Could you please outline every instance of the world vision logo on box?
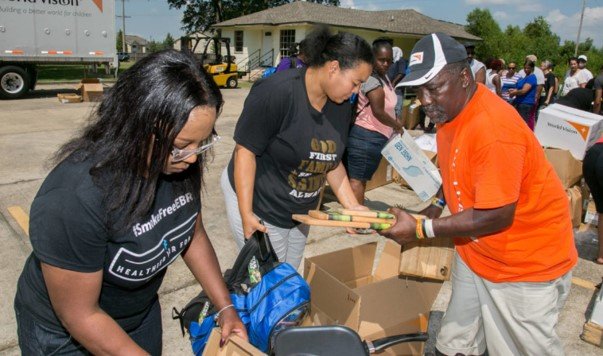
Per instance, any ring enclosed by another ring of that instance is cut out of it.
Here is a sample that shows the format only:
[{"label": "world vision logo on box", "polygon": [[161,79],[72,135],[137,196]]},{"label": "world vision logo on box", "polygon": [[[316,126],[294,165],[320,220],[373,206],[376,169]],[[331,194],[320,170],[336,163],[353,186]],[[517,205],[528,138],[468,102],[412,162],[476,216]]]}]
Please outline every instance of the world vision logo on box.
[{"label": "world vision logo on box", "polygon": [[98,7],[101,12],[103,12],[103,0],[92,0],[93,3]]},{"label": "world vision logo on box", "polygon": [[588,136],[589,130],[590,129],[588,126],[579,124],[574,122],[566,121],[569,124],[575,128],[582,138],[586,141]]}]

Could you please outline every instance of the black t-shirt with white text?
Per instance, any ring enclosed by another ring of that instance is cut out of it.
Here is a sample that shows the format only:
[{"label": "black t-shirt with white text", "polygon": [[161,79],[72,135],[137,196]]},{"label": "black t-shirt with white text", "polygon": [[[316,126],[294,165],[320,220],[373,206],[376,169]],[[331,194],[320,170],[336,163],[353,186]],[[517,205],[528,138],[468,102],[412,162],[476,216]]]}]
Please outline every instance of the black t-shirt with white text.
[{"label": "black t-shirt with white text", "polygon": [[[52,308],[41,270],[40,262],[67,270],[87,273],[104,271],[99,301],[100,308],[117,321],[124,330],[129,331],[137,327],[155,301],[168,265],[173,262],[190,243],[200,208],[199,192],[175,193],[173,177],[161,176],[158,182],[155,199],[150,213],[128,228],[116,233],[107,228],[107,212],[102,201],[103,193],[93,181],[89,172],[91,165],[89,161],[75,162],[68,159],[57,166],[44,181],[32,204],[30,216],[30,233],[33,250],[19,279],[16,300],[36,319],[45,325],[61,330],[61,325]],[[124,213],[117,211],[117,216]]]},{"label": "black t-shirt with white text", "polygon": [[[271,224],[285,228],[292,228],[296,223],[291,219],[291,214],[305,214],[316,206],[320,192],[324,185],[327,173],[338,166],[344,151],[351,122],[351,105],[348,101],[338,104],[328,99],[321,112],[312,107],[307,94],[305,82],[306,68],[279,72],[254,84],[245,102],[243,110],[235,128],[234,141],[256,154],[256,170],[253,199],[253,211],[257,216]],[[234,190],[234,164],[231,158],[228,168],[230,182]]]}]

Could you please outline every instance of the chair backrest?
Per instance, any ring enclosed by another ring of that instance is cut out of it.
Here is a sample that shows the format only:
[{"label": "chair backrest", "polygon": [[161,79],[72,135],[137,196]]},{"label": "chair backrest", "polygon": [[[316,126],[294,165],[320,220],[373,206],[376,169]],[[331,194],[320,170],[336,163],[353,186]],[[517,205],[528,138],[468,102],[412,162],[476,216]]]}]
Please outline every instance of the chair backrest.
[{"label": "chair backrest", "polygon": [[275,356],[286,356],[301,355],[305,356],[332,355],[361,356],[369,355],[367,348],[356,332],[349,328],[344,326],[312,326],[310,327],[293,327],[280,331],[276,336],[273,348],[273,352]]}]

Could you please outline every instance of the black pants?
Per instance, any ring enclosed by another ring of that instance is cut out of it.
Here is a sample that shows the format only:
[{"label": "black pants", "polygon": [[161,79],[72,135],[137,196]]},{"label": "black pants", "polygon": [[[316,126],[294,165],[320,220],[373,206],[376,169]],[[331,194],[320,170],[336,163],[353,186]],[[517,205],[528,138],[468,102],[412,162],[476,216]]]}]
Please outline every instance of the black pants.
[{"label": "black pants", "polygon": [[603,213],[603,143],[597,143],[588,150],[583,161],[583,175],[593,197],[596,207],[597,213]]},{"label": "black pants", "polygon": [[[15,303],[15,309],[18,328],[17,333],[22,355],[38,355],[42,356],[59,355],[90,355],[90,353],[71,336],[64,330],[56,330],[43,325],[32,317],[19,303]],[[158,298],[143,320],[140,326],[128,334],[137,344],[153,356],[162,354],[162,331],[161,308]]]}]

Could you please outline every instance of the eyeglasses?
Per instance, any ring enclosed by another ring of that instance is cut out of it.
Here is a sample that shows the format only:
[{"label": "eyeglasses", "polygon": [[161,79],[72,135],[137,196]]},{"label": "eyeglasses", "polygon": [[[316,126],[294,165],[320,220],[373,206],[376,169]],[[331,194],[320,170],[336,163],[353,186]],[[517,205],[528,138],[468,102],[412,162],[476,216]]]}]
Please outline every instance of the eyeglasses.
[{"label": "eyeglasses", "polygon": [[180,162],[194,155],[199,155],[211,148],[211,147],[222,138],[214,132],[211,137],[206,141],[210,141],[195,149],[181,149],[174,147],[171,153],[172,155],[172,162],[175,163]]},{"label": "eyeglasses", "polygon": [[514,70],[517,68],[515,67],[508,67],[509,70]]}]

